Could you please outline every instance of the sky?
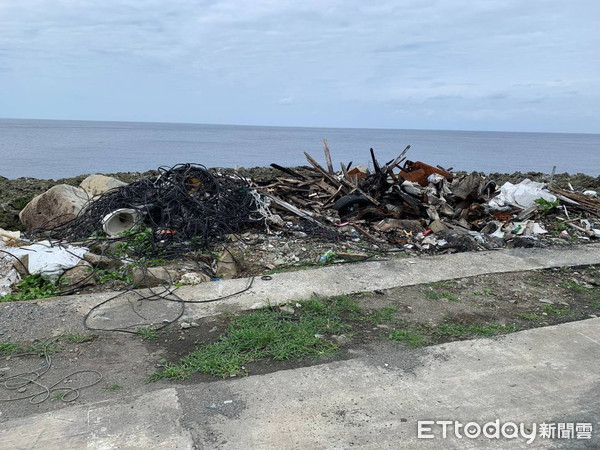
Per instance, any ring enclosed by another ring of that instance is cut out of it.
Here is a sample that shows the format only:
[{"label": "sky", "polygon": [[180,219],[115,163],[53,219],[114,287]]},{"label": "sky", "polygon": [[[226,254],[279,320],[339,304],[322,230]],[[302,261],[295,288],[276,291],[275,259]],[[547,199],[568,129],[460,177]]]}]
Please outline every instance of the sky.
[{"label": "sky", "polygon": [[100,0],[0,0],[0,118],[23,118],[132,121],[292,126],[600,133],[600,0],[359,0],[218,0],[214,1]]}]

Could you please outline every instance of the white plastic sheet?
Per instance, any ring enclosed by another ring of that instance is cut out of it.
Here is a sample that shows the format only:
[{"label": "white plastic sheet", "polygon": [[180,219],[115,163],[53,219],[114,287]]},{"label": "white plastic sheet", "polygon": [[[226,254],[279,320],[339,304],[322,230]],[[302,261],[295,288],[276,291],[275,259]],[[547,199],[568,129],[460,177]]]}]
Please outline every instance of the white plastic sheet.
[{"label": "white plastic sheet", "polygon": [[18,257],[25,255],[29,255],[28,271],[32,274],[41,274],[53,278],[57,278],[66,270],[73,267],[79,263],[88,249],[84,247],[77,247],[69,245],[63,246],[52,246],[49,241],[43,241],[23,247],[12,248],[9,252]]},{"label": "white plastic sheet", "polygon": [[501,188],[501,193],[489,201],[489,206],[493,209],[501,209],[506,206],[511,205],[526,208],[532,205],[536,199],[542,198],[550,202],[556,201],[557,197],[543,189],[544,183],[535,182],[529,179],[526,179],[517,184],[513,184],[507,181]]}]

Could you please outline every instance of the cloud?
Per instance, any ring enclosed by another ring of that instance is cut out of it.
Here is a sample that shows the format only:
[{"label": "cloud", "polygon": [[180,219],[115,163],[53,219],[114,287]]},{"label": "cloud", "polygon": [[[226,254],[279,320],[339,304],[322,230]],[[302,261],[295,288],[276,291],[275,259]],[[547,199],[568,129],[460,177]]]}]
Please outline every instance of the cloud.
[{"label": "cloud", "polygon": [[285,97],[278,100],[278,104],[283,105],[289,105],[293,103],[294,101],[294,97],[290,96],[286,97]]},{"label": "cloud", "polygon": [[[0,106],[0,117],[15,114],[37,117],[35,97],[41,94],[53,105],[43,112],[56,117],[130,118],[144,121],[162,114],[159,120],[214,121],[248,121],[260,116],[267,124],[361,126],[389,126],[395,123],[389,116],[403,102],[423,117],[423,128],[444,126],[443,111],[449,108],[478,111],[499,110],[498,114],[465,115],[462,128],[484,127],[498,119],[508,128],[517,125],[525,113],[518,113],[518,104],[541,105],[526,112],[544,122],[548,103],[559,97],[571,114],[581,114],[582,126],[599,131],[586,115],[594,99],[600,101],[600,63],[595,53],[600,41],[595,21],[600,5],[596,0],[581,0],[574,5],[559,0],[495,0],[467,3],[457,0],[382,0],[370,4],[355,0],[251,0],[184,0],[176,2],[124,0],[28,0],[6,0],[0,3],[0,95],[11,102]],[[115,109],[115,117],[99,116],[98,111],[109,111],[109,103],[126,105]],[[161,104],[163,113],[154,112],[134,104]],[[58,100],[66,95],[75,99],[67,105]],[[294,104],[284,112],[277,106]],[[555,130],[559,120],[547,128]],[[47,92],[50,85],[56,93]]]}]

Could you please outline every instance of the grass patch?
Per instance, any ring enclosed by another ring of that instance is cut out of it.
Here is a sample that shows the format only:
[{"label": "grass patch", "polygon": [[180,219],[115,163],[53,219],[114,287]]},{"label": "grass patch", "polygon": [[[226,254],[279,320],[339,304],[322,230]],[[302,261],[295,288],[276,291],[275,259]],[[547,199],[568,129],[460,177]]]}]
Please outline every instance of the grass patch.
[{"label": "grass patch", "polygon": [[365,320],[371,323],[376,324],[380,324],[386,322],[392,322],[396,321],[395,315],[397,311],[397,306],[388,305],[383,307],[380,309],[373,311],[370,315],[365,316]]},{"label": "grass patch", "polygon": [[479,290],[473,291],[473,295],[478,296],[492,296],[494,293],[495,292],[491,289],[481,289],[483,290]]},{"label": "grass patch", "polygon": [[165,364],[162,370],[155,373],[150,377],[151,381],[165,378],[172,379],[186,379],[195,371],[221,377],[226,377],[248,374],[244,364],[261,360],[298,360],[309,357],[316,358],[335,353],[339,347],[335,343],[323,337],[327,334],[333,334],[347,331],[350,327],[343,317],[349,314],[357,314],[360,310],[358,304],[347,295],[328,299],[314,298],[308,301],[302,302],[297,315],[292,316],[284,314],[275,309],[269,308],[233,318],[225,332],[218,341],[201,347],[175,364]]},{"label": "grass patch", "polygon": [[62,350],[64,348],[57,342],[47,342],[35,342],[29,345],[12,342],[0,342],[0,355],[6,356],[18,354],[36,354],[42,357],[45,353],[52,354]]},{"label": "grass patch", "polygon": [[503,333],[510,332],[518,331],[518,326],[507,326],[496,323],[489,323],[485,325],[465,325],[450,321],[438,325],[434,330],[432,335],[444,338],[465,338],[475,336],[492,336]]},{"label": "grass patch", "polygon": [[522,313],[517,316],[528,321],[539,322],[540,322],[544,320],[544,318],[534,313]]},{"label": "grass patch", "polygon": [[96,340],[99,336],[95,334],[86,334],[70,333],[66,335],[66,338],[68,342],[77,344],[86,342],[90,342]]},{"label": "grass patch", "polygon": [[122,385],[121,385],[118,383],[114,383],[106,385],[101,389],[104,391],[117,391],[122,389]]},{"label": "grass patch", "polygon": [[573,282],[569,282],[565,281],[559,285],[565,289],[571,290],[575,292],[582,293],[586,293],[600,295],[600,291],[594,288],[583,286]]},{"label": "grass patch", "polygon": [[9,355],[22,352],[22,347],[18,344],[11,342],[1,342],[0,345],[0,355]]},{"label": "grass patch", "polygon": [[423,293],[426,297],[432,300],[439,300],[445,298],[450,301],[457,302],[461,301],[458,297],[448,292],[437,292],[433,290],[429,289],[427,289],[423,291]]},{"label": "grass patch", "polygon": [[137,330],[136,333],[142,340],[155,340],[159,338],[158,332],[155,328],[151,327],[145,327]]},{"label": "grass patch", "polygon": [[421,334],[408,330],[399,330],[395,329],[390,332],[389,337],[390,340],[403,342],[407,344],[409,347],[416,348],[428,345],[428,339]]},{"label": "grass patch", "polygon": [[598,301],[594,301],[591,305],[593,308],[598,309],[600,310],[600,300]]},{"label": "grass patch", "polygon": [[550,314],[562,316],[567,315],[571,315],[575,314],[575,313],[567,309],[560,308],[556,308],[551,305],[547,305],[543,306],[542,311],[547,313]]}]

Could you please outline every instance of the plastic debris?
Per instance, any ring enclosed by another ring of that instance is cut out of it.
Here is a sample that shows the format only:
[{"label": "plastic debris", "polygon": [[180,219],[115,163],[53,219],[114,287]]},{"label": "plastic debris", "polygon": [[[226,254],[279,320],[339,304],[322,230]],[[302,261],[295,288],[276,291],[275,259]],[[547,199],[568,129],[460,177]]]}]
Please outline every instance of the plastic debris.
[{"label": "plastic debris", "polygon": [[513,184],[507,181],[500,189],[500,194],[493,198],[489,203],[490,208],[499,210],[503,207],[509,205],[516,206],[522,208],[527,208],[534,204],[536,200],[541,198],[549,202],[555,202],[558,197],[543,189],[544,185],[543,183],[536,182],[526,179],[517,184]]},{"label": "plastic debris", "polygon": [[28,255],[28,271],[32,274],[39,274],[47,276],[51,278],[57,278],[66,270],[75,266],[83,259],[83,255],[89,250],[84,247],[78,247],[71,245],[54,245],[49,241],[42,241],[37,243],[21,247],[11,248],[10,253],[17,257]]}]

